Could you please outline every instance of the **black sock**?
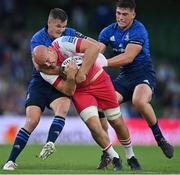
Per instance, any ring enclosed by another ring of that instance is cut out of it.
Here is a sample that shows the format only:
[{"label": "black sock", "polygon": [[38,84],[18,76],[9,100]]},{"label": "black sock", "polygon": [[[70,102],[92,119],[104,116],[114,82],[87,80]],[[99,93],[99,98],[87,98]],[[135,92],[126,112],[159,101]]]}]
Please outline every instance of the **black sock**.
[{"label": "black sock", "polygon": [[158,143],[161,139],[162,137],[163,139],[163,136],[159,127],[158,122],[154,125],[153,126],[149,126],[151,129],[153,133],[155,139]]},{"label": "black sock", "polygon": [[65,120],[64,118],[59,116],[55,116],[53,121],[49,130],[47,141],[48,142],[50,141],[54,143],[60,134],[65,124]]},{"label": "black sock", "polygon": [[16,137],[12,148],[11,153],[8,159],[9,162],[10,160],[14,162],[16,161],[16,159],[20,153],[21,153],[28,141],[30,135],[29,131],[28,133],[24,128],[21,128],[18,133]]}]

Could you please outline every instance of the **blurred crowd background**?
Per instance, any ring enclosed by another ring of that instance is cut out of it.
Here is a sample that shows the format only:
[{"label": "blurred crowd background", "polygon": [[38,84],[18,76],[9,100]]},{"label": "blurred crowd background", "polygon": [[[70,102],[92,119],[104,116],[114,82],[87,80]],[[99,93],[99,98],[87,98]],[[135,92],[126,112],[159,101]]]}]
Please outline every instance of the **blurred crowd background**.
[{"label": "blurred crowd background", "polygon": [[[86,0],[58,0],[54,1],[44,0],[0,0],[0,19],[1,23],[0,32],[0,115],[24,115],[25,113],[24,102],[25,104],[26,91],[28,84],[31,79],[32,64],[30,50],[30,40],[33,34],[45,25],[47,20],[48,14],[51,8],[58,7],[63,9],[68,13],[69,19],[68,26],[76,29],[82,33],[95,39],[97,39],[99,31],[106,26],[115,21],[115,7],[114,9],[115,0],[94,0],[90,1]],[[180,71],[178,71],[180,66],[180,49],[179,45],[180,37],[180,19],[179,12],[180,2],[177,0],[170,0],[158,1],[154,0],[148,1],[140,0],[136,0],[137,8],[136,10],[137,14],[136,18],[144,23],[149,33],[152,59],[156,70],[158,80],[156,93],[152,102],[158,117],[176,118],[180,118]],[[122,110],[125,117],[140,117],[139,115],[129,103],[122,105]],[[112,77],[116,77],[118,70],[107,69]],[[73,116],[77,114],[72,105],[69,115]],[[112,52],[109,48],[105,54],[108,57],[112,56]],[[43,115],[51,115],[51,111],[47,109]]]}]

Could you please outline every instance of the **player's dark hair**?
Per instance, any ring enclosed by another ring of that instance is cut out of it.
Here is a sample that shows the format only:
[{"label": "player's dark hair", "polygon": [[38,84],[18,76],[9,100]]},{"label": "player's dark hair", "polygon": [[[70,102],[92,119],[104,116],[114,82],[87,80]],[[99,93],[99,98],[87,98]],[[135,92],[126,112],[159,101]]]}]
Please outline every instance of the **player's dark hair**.
[{"label": "player's dark hair", "polygon": [[124,8],[128,8],[132,10],[135,10],[136,6],[135,0],[118,0],[116,3],[116,9],[117,7]]},{"label": "player's dark hair", "polygon": [[65,11],[59,8],[54,8],[50,10],[49,17],[51,17],[55,19],[59,19],[63,22],[69,19],[68,18],[68,17]]}]

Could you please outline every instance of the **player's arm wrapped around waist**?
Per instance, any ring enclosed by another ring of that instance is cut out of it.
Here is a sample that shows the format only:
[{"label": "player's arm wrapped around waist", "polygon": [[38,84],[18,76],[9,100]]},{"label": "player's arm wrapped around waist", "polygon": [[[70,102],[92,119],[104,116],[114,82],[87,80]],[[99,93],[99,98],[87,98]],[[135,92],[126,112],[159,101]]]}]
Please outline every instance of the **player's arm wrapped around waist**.
[{"label": "player's arm wrapped around waist", "polygon": [[72,68],[66,68],[68,69],[63,72],[60,72],[64,74],[62,75],[66,75],[65,79],[60,75],[50,75],[40,72],[41,75],[43,79],[49,83],[53,86],[58,90],[62,92],[63,93],[68,96],[72,96],[74,94],[76,87],[75,78],[76,72],[77,74],[77,70],[78,69],[70,67]]}]

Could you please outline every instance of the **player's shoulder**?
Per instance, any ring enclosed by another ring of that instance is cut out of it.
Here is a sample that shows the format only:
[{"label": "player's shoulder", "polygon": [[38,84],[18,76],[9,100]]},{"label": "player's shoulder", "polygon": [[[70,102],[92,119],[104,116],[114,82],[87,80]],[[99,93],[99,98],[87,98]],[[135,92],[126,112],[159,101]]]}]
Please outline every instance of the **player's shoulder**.
[{"label": "player's shoulder", "polygon": [[132,23],[132,28],[133,30],[142,31],[146,31],[146,28],[143,23],[137,20],[134,20],[133,25]]},{"label": "player's shoulder", "polygon": [[65,52],[68,50],[74,50],[76,47],[78,40],[78,38],[73,36],[62,36],[58,38],[53,41],[52,46],[58,48],[60,47],[61,48],[61,52],[68,54]]},{"label": "player's shoulder", "polygon": [[103,29],[102,30],[100,33],[100,37],[102,35],[111,36],[118,28],[118,24],[117,23],[113,23],[109,25]]},{"label": "player's shoulder", "polygon": [[47,37],[48,33],[47,34],[47,29],[44,27],[42,28],[35,33],[32,37],[31,42],[33,40],[37,40],[38,39]]},{"label": "player's shoulder", "polygon": [[103,31],[109,32],[113,31],[117,29],[118,25],[117,23],[113,23],[109,25],[102,30]]},{"label": "player's shoulder", "polygon": [[74,28],[66,27],[64,32],[63,33],[64,36],[70,35],[74,35],[74,34],[76,31]]}]

